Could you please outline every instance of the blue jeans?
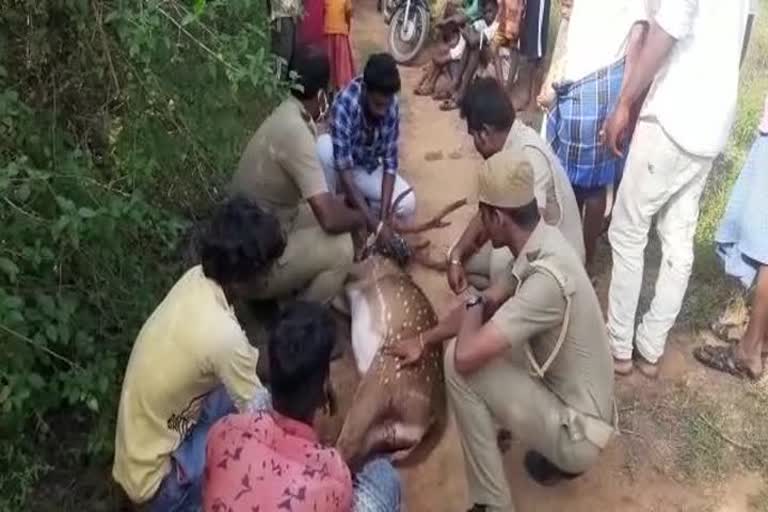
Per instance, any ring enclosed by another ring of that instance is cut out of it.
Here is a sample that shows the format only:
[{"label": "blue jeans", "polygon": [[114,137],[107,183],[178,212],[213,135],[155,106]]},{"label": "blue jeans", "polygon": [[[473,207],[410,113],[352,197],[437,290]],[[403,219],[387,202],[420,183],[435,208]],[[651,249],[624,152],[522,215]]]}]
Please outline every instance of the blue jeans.
[{"label": "blue jeans", "polygon": [[196,512],[201,510],[202,479],[205,466],[206,440],[208,432],[214,423],[222,417],[235,412],[235,407],[224,387],[220,385],[208,395],[203,403],[198,421],[190,431],[171,457],[172,467],[170,472],[164,479],[154,498],[148,504],[148,511],[153,512]]},{"label": "blue jeans", "polygon": [[398,472],[387,459],[379,458],[369,461],[354,477],[354,487],[353,512],[397,512],[401,510],[401,484]]}]

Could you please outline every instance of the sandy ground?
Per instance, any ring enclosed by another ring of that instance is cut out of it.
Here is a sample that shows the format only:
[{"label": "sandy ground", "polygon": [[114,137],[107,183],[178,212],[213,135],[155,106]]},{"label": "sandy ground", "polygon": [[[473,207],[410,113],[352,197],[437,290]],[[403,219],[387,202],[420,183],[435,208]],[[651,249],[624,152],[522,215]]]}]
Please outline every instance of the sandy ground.
[{"label": "sandy ground", "polygon": [[[522,469],[523,447],[514,446],[504,459],[517,511],[695,511],[706,510],[728,512],[748,511],[748,497],[760,491],[763,483],[759,475],[743,474],[707,488],[688,486],[681,478],[671,478],[652,457],[643,458],[655,448],[635,439],[634,433],[621,436],[610,444],[597,467],[581,478],[554,488],[541,488],[527,478]],[[403,67],[401,168],[403,174],[416,190],[419,217],[427,217],[451,201],[464,197],[470,200],[469,206],[452,215],[453,225],[429,234],[434,254],[443,253],[458,235],[476,207],[476,189],[475,178],[480,162],[465,127],[456,112],[441,112],[431,99],[414,96],[412,92],[421,71],[417,67]],[[422,463],[402,470],[409,511],[463,512],[468,508],[462,456],[455,427],[451,423],[438,445]],[[690,377],[689,373],[699,371],[692,362],[688,352],[672,339],[659,383],[649,384],[637,376],[620,383],[619,394],[623,402],[642,400],[650,388],[667,385],[672,381]],[[359,58],[363,58],[372,52],[386,49],[386,27],[372,0],[358,0],[355,4],[352,41]],[[453,296],[443,275],[423,268],[415,268],[412,272],[440,313],[448,309]],[[351,389],[354,379],[347,361],[337,364],[334,373],[337,387]],[[600,295],[605,296],[606,278],[602,276],[598,284]],[[345,396],[342,403],[348,403],[350,396]]]}]

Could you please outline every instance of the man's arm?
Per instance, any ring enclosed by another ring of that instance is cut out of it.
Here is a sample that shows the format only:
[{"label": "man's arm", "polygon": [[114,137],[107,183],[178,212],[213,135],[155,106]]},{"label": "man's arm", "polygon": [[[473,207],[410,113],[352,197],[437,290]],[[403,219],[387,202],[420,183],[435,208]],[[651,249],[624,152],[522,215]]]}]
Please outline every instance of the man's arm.
[{"label": "man's arm", "polygon": [[449,253],[449,260],[462,263],[474,254],[481,246],[487,242],[488,238],[487,234],[484,229],[479,211],[470,221],[459,239]]},{"label": "man's arm", "polygon": [[645,43],[648,30],[648,26],[647,22],[638,21],[631,28],[628,38],[623,80],[622,83],[622,90],[626,87],[627,81],[638,61]]},{"label": "man's arm", "polygon": [[256,370],[259,356],[258,351],[250,345],[242,331],[235,332],[234,327],[229,335],[220,333],[224,338],[215,340],[210,360],[213,372],[226,389],[227,393],[239,411],[244,412],[248,411],[252,401],[258,391],[262,386],[257,376]]},{"label": "man's arm", "polygon": [[651,26],[645,43],[637,56],[636,61],[631,63],[629,73],[625,74],[620,97],[616,108],[606,121],[603,130],[603,141],[613,153],[622,157],[624,153],[623,147],[627,138],[630,126],[632,108],[644,94],[663,65],[677,40],[654,21]]},{"label": "man's arm", "polygon": [[382,180],[381,201],[381,220],[388,220],[391,216],[391,205],[395,179],[397,173],[399,168],[399,154],[398,150],[400,117],[399,104],[396,97],[394,100],[393,112],[387,121],[386,131],[384,140],[385,150],[382,161],[384,175]]},{"label": "man's arm", "polygon": [[354,166],[354,161],[352,152],[353,138],[353,115],[349,99],[341,95],[334,103],[332,108],[330,128],[336,170],[339,174],[342,190],[351,203],[361,214],[369,230],[375,230],[378,222],[371,214],[363,196],[354,182],[352,174]]},{"label": "man's arm", "polygon": [[[467,311],[463,299],[459,304],[450,311],[447,316],[440,320],[436,326],[429,330],[422,333],[422,340],[425,347],[440,344],[458,335],[462,327],[464,318]],[[498,282],[493,285],[482,293],[483,300],[482,307],[478,306],[470,309],[481,311],[482,315],[478,314],[481,322],[492,317],[502,304],[512,297],[514,286],[507,282]]]},{"label": "man's arm", "polygon": [[465,316],[457,339],[454,364],[457,371],[462,374],[468,374],[477,370],[508,349],[517,350],[540,334],[562,324],[565,312],[565,300],[559,286],[552,276],[542,273],[535,273],[526,279],[516,294],[504,303],[487,323],[483,323],[476,312],[474,316],[469,310]]},{"label": "man's arm", "polygon": [[328,192],[325,192],[308,198],[307,200],[318,222],[324,231],[331,234],[346,233],[358,229],[366,224],[366,220],[363,214],[357,210],[351,209],[338,197]]}]

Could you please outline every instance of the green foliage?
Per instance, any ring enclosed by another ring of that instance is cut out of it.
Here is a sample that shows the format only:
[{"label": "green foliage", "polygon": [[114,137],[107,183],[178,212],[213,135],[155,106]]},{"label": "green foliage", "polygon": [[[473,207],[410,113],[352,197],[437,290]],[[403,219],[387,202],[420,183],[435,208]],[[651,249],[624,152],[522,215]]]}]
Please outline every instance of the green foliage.
[{"label": "green foliage", "polygon": [[82,456],[105,458],[110,456],[116,403],[126,358],[141,323],[179,273],[177,240],[191,220],[201,217],[219,199],[244,141],[286,88],[272,74],[267,44],[265,3],[261,0],[148,0],[134,3],[120,0],[0,0],[0,326],[0,445],[8,446],[0,455],[3,468],[17,468],[0,477],[0,510],[22,507],[24,494],[50,463],[34,443],[51,441],[52,429],[86,426]]}]

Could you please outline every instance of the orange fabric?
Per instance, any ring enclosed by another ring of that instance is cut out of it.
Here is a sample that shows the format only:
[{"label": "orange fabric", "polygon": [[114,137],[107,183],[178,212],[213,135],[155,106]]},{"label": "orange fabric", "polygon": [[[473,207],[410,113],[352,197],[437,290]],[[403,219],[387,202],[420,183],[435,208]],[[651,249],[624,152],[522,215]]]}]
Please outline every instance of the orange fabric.
[{"label": "orange fabric", "polygon": [[499,23],[499,28],[497,34],[497,40],[499,43],[504,42],[508,45],[512,42],[516,42],[519,37],[522,18],[524,7],[522,0],[501,0],[497,15],[497,20]]},{"label": "orange fabric", "polygon": [[331,84],[335,90],[341,90],[354,78],[356,74],[354,61],[348,36],[339,34],[330,34],[326,36],[326,44],[331,66]]},{"label": "orange fabric", "polygon": [[334,34],[339,35],[349,35],[350,25],[349,21],[352,13],[352,5],[351,0],[325,0],[325,34],[328,35]]}]

